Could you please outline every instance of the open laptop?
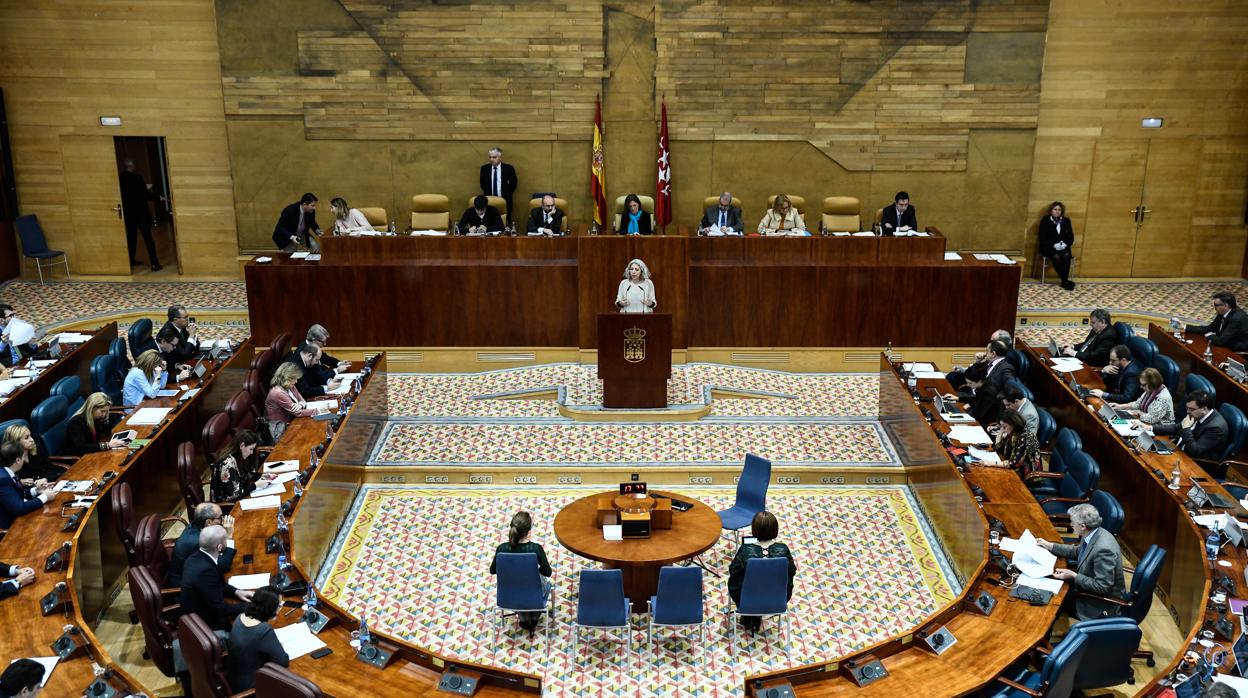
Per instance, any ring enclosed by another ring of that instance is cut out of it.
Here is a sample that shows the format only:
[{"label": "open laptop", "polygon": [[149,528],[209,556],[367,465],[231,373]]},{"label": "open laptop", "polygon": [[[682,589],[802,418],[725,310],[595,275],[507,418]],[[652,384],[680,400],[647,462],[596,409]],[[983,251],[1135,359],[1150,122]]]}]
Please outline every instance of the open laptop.
[{"label": "open laptop", "polygon": [[1112,422],[1116,420],[1129,421],[1136,417],[1128,412],[1116,409],[1106,402],[1102,402],[1101,406],[1098,411],[1098,414],[1107,421]]},{"label": "open laptop", "polygon": [[933,404],[943,420],[948,423],[972,423],[977,420],[960,408],[956,403],[946,401],[937,389],[931,388],[933,395]]},{"label": "open laptop", "polygon": [[1138,449],[1143,453],[1154,451],[1161,455],[1168,455],[1173,453],[1173,449],[1171,445],[1163,439],[1155,437],[1142,428],[1135,438],[1135,443]]},{"label": "open laptop", "polygon": [[1086,399],[1090,394],[1089,390],[1079,384],[1073,372],[1068,375],[1068,381],[1067,383],[1070,388],[1076,395],[1082,399]]},{"label": "open laptop", "polygon": [[1207,504],[1217,508],[1234,508],[1238,505],[1236,501],[1219,493],[1206,491],[1200,484],[1193,481],[1192,486],[1186,494],[1187,499],[1191,501],[1197,509]]},{"label": "open laptop", "polygon": [[1227,358],[1227,372],[1232,378],[1238,382],[1243,382],[1248,376],[1248,370],[1246,370],[1244,363],[1232,358]]},{"label": "open laptop", "polygon": [[1047,348],[1051,357],[1059,357],[1059,348],[1053,336],[1049,334]]}]

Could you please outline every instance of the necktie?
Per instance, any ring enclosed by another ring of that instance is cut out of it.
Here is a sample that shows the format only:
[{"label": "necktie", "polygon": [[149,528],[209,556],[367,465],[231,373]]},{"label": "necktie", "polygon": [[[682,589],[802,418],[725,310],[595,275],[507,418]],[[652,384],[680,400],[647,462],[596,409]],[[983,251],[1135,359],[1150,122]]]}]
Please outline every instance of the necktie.
[{"label": "necktie", "polygon": [[725,227],[725,212],[721,208],[719,216],[719,222],[718,224],[720,228]]},{"label": "necktie", "polygon": [[493,178],[494,190],[493,195],[497,196],[501,196],[501,169],[498,165],[494,165],[494,174]]},{"label": "necktie", "polygon": [[1087,539],[1088,538],[1084,538],[1081,542],[1079,548],[1077,556],[1077,563],[1081,563],[1088,546]]},{"label": "necktie", "polygon": [[1214,331],[1215,335],[1220,334],[1222,328],[1225,321],[1225,315],[1219,315],[1218,317],[1217,326]]},{"label": "necktie", "polygon": [[301,206],[300,211],[299,222],[298,222],[296,234],[301,238],[304,234],[305,230],[304,212]]},{"label": "necktie", "polygon": [[19,352],[15,344],[10,343],[9,347],[11,352],[11,356],[13,364],[16,365],[21,359]]}]

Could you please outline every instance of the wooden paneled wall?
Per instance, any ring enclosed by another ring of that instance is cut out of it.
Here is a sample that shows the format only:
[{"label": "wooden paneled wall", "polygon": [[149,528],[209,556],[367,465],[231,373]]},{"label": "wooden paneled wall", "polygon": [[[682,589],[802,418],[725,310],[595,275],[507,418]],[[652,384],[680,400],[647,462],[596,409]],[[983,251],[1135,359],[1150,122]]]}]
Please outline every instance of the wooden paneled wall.
[{"label": "wooden paneled wall", "polygon": [[[236,274],[237,238],[224,114],[214,6],[210,0],[156,0],[140,3],[87,0],[54,3],[5,0],[0,3],[0,84],[4,87],[21,213],[37,213],[51,247],[68,251],[72,271],[81,274],[129,274],[124,237],[111,207],[121,200],[105,184],[93,197],[75,197],[70,193],[116,178],[112,136],[165,136],[180,255],[186,274]],[[122,116],[122,128],[102,128],[97,120],[104,115]]]},{"label": "wooden paneled wall", "polygon": [[[1034,250],[1035,224],[1055,199],[1065,202],[1076,229],[1077,272],[1084,276],[1240,276],[1248,228],[1244,224],[1248,174],[1248,53],[1241,42],[1248,31],[1248,4],[1238,0],[1213,0],[1193,4],[1156,0],[1092,3],[1084,0],[1052,0],[1030,198],[1027,250]],[[1142,129],[1140,121],[1148,116],[1164,118],[1162,129]],[[1130,211],[1142,203],[1150,211],[1138,227]]]}]

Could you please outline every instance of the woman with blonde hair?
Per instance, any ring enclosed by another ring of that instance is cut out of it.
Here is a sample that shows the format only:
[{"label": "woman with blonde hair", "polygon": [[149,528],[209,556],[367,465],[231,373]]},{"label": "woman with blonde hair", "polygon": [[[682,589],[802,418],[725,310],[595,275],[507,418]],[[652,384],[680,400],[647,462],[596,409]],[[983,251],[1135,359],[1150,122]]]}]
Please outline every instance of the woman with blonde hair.
[{"label": "woman with blonde hair", "polygon": [[88,396],[83,405],[69,420],[66,430],[66,445],[65,450],[67,455],[80,456],[90,453],[112,449],[127,448],[127,441],[111,437],[111,427],[108,416],[112,402],[104,392],[97,392]]},{"label": "woman with blonde hair", "polygon": [[368,221],[366,216],[358,209],[350,208],[345,200],[340,197],[331,198],[331,212],[334,217],[334,235],[340,235],[363,231],[373,232],[373,227]]},{"label": "woman with blonde hair", "polygon": [[[26,424],[19,423],[8,426],[0,437],[0,445],[7,443],[15,443],[23,449],[27,455],[27,463],[23,470],[23,484],[33,484],[34,479],[55,480],[66,471],[66,468],[55,465],[50,460],[47,453],[38,449],[37,444],[30,429]],[[30,479],[32,483],[25,483],[25,479]]]},{"label": "woman with blonde hair", "polygon": [[786,194],[778,194],[775,198],[771,209],[766,212],[758,226],[758,232],[763,235],[779,235],[802,234],[807,234],[806,225],[800,213],[793,206]]},{"label": "woman with blonde hair", "polygon": [[306,401],[295,385],[303,377],[303,369],[291,362],[284,362],[277,367],[271,380],[271,387],[265,401],[265,418],[271,422],[289,423],[298,417],[309,417],[318,414],[318,410],[309,408]]},{"label": "woman with blonde hair", "polygon": [[123,386],[123,405],[127,407],[137,406],[145,399],[156,398],[160,390],[165,389],[168,379],[163,360],[158,350],[151,349],[140,354],[127,374]]},{"label": "woman with blonde hair", "polygon": [[648,268],[641,259],[633,259],[626,267],[623,280],[619,284],[615,303],[620,313],[651,313],[657,305],[654,286]]}]

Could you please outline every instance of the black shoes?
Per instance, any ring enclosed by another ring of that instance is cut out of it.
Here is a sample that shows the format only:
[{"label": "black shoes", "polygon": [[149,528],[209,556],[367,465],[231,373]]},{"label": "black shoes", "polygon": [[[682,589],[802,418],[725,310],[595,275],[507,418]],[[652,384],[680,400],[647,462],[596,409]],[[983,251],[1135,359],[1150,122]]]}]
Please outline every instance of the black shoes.
[{"label": "black shoes", "polygon": [[1071,281],[1066,280],[1061,282],[1061,285],[1065,290],[1072,291],[1075,289],[1075,283]]},{"label": "black shoes", "polygon": [[155,272],[155,271],[159,271],[163,269],[163,267],[159,264],[154,264],[151,266],[151,270]]}]

